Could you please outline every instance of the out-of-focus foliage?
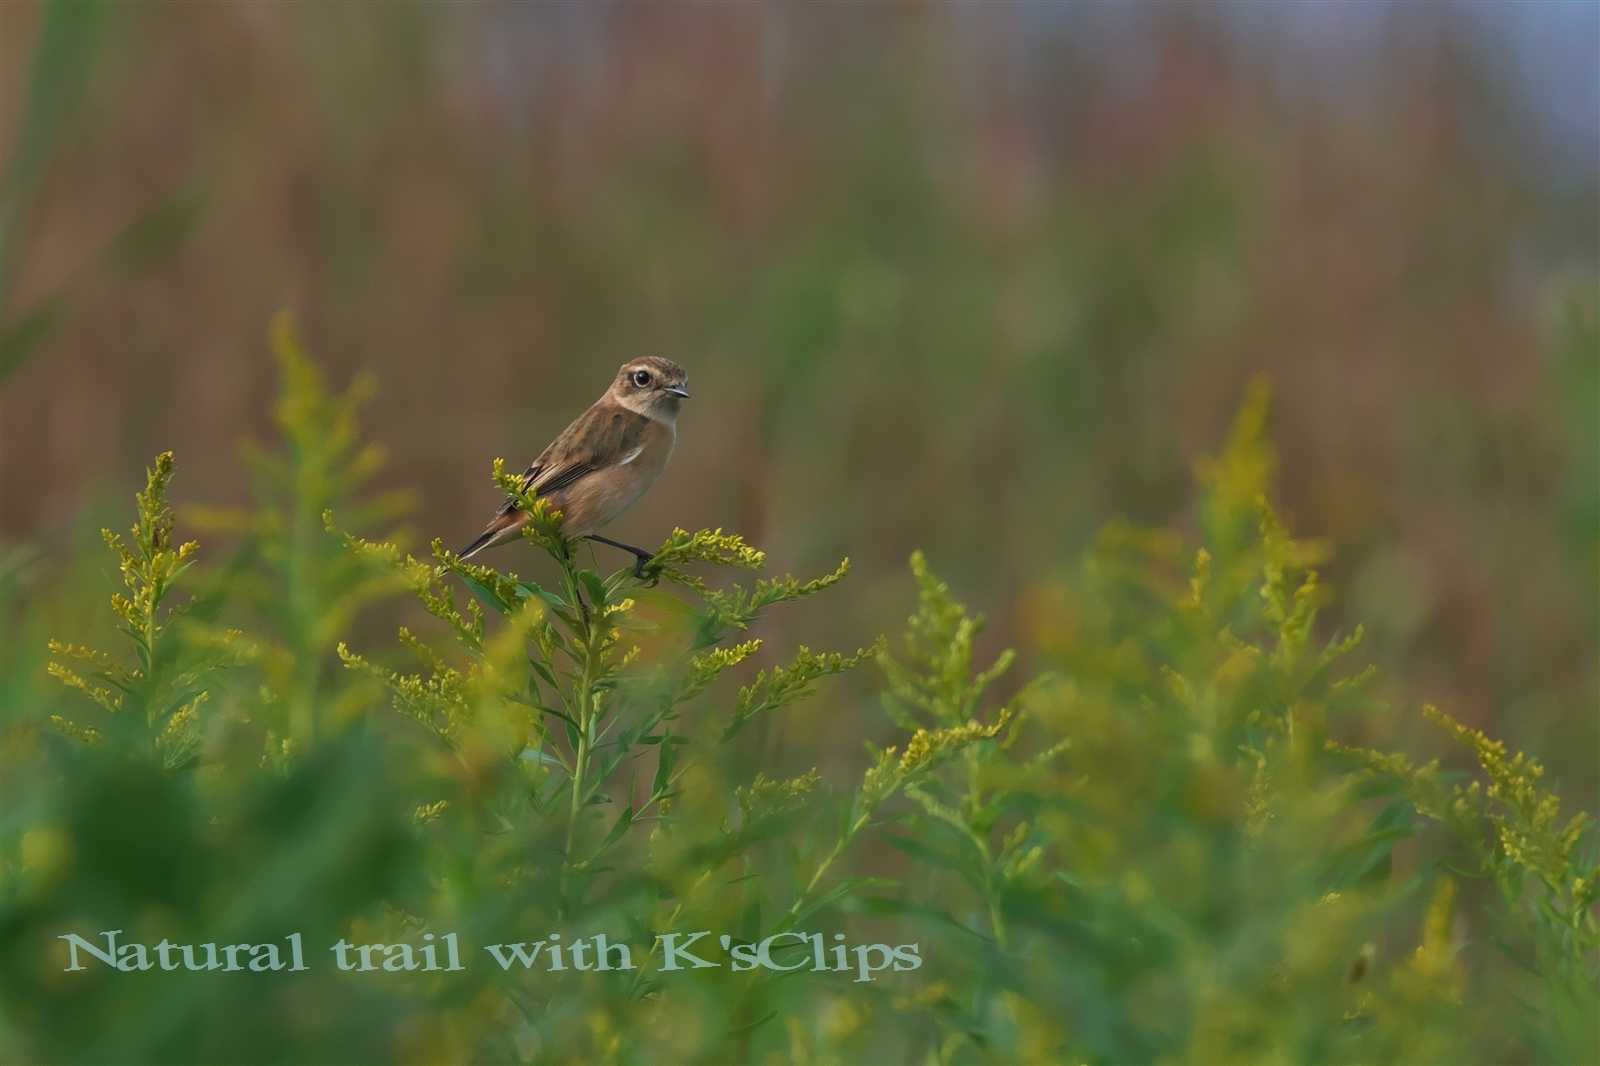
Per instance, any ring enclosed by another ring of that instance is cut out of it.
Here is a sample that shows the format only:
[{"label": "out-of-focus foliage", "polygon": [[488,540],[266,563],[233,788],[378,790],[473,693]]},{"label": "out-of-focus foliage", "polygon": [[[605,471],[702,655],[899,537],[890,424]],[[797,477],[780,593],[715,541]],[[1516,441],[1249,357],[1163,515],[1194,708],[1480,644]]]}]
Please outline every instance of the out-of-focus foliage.
[{"label": "out-of-focus foliage", "polygon": [[80,292],[99,278],[158,268],[192,231],[202,202],[193,189],[171,192],[144,206],[132,221],[124,221],[77,272],[46,294],[35,294],[27,307],[11,308],[22,257],[20,253],[33,207],[52,159],[80,117],[101,43],[114,10],[103,0],[49,0],[43,6],[42,24],[28,73],[26,100],[4,167],[0,167],[0,382],[37,351],[70,313]]},{"label": "out-of-focus foliage", "polygon": [[[798,650],[750,675],[773,610],[812,596],[847,610],[846,564],[819,578],[724,583],[721,572],[763,569],[764,554],[724,531],[674,532],[639,573],[597,570],[538,499],[518,550],[551,579],[537,580],[457,557],[436,540],[429,559],[341,528],[387,517],[351,497],[362,467],[350,400],[334,397],[281,325],[283,453],[255,455],[266,484],[259,509],[232,514],[243,547],[195,579],[166,500],[174,459],[156,459],[129,539],[109,535],[127,584],[113,608],[136,652],[129,667],[108,654],[58,642],[57,694],[11,710],[0,734],[0,1057],[15,1061],[263,1061],[1581,1062],[1599,1052],[1592,1009],[1600,988],[1596,837],[1586,814],[1563,816],[1537,761],[1430,710],[1479,765],[1481,778],[1353,742],[1390,711],[1373,697],[1374,673],[1353,661],[1362,634],[1322,635],[1324,543],[1292,537],[1266,500],[1277,462],[1266,438],[1267,388],[1254,387],[1220,455],[1202,464],[1194,544],[1179,532],[1112,525],[1087,554],[1023,657],[1046,668],[1004,692],[1019,656],[979,657],[983,628],[919,552],[911,560],[917,603],[903,637],[850,652]],[[139,943],[262,943],[301,932],[311,969],[300,973],[66,972],[62,933],[110,930]],[[870,736],[856,770],[800,768],[763,742],[761,726],[786,717]],[[421,947],[458,933],[465,970],[340,973],[327,949],[337,941]],[[395,653],[349,627],[378,588],[410,590],[431,622],[401,628]],[[523,967],[512,952],[556,933],[567,943],[604,933],[613,969]],[[884,721],[824,679],[870,661],[880,667]],[[682,946],[721,965],[699,968],[662,944],[708,930]],[[517,497],[521,485],[496,462],[496,483]],[[292,515],[316,516],[297,548]],[[738,948],[768,964],[735,969]],[[273,603],[302,596],[315,614]],[[310,674],[278,661],[312,657]]]},{"label": "out-of-focus foliage", "polygon": [[[80,4],[59,2],[48,5],[30,75],[24,115],[0,178],[0,310],[7,308],[19,228],[42,179],[50,154],[83,97],[106,6],[98,0]],[[54,299],[46,299],[34,308],[11,317],[0,317],[0,381],[29,356],[46,334],[60,309]]]},{"label": "out-of-focus foliage", "polygon": [[335,507],[356,530],[380,529],[410,507],[411,494],[401,491],[373,494],[362,491],[386,461],[386,448],[360,440],[358,412],[375,390],[371,376],[361,375],[342,393],[329,392],[322,370],[302,351],[287,314],[274,319],[269,341],[280,372],[280,396],[272,413],[283,444],[276,452],[248,444],[243,452],[252,476],[254,507],[188,507],[184,516],[202,531],[230,536],[238,546],[201,599],[227,598],[235,610],[250,605],[264,692],[271,693],[277,710],[263,722],[271,742],[292,746],[311,740],[330,719],[344,718],[354,710],[361,693],[345,692],[344,699],[330,698],[325,676],[336,666],[329,653],[347,633],[358,611],[371,601],[401,591],[401,584],[384,569],[362,563],[324,535],[323,514]]},{"label": "out-of-focus foliage", "polygon": [[[1314,571],[1328,547],[1290,538],[1265,502],[1275,457],[1262,436],[1267,393],[1257,386],[1221,456],[1201,467],[1207,486],[1197,513],[1204,544],[1192,549],[1174,534],[1112,527],[1087,559],[1052,642],[1056,669],[1019,693],[1017,727],[914,790],[889,840],[927,873],[876,906],[901,921],[922,920],[924,949],[945,964],[895,1006],[930,1018],[940,1061],[1428,1062],[1587,1061],[1599,1047],[1591,1010],[1597,988],[1596,843],[1583,815],[1558,822],[1555,797],[1536,791],[1537,765],[1474,733],[1451,727],[1477,750],[1492,781],[1441,800],[1437,766],[1416,772],[1403,756],[1358,753],[1381,777],[1351,773],[1346,750],[1330,740],[1382,712],[1370,695],[1372,671],[1346,665],[1362,633],[1320,643],[1313,634],[1324,592]],[[915,557],[922,604],[910,627],[907,664],[886,658],[891,713],[909,729],[908,708],[948,721],[966,715],[1006,660],[974,673],[969,657],[976,625]],[[1471,846],[1397,867],[1428,818],[1447,817]],[[1504,892],[1461,907],[1457,879],[1492,875]]]}]

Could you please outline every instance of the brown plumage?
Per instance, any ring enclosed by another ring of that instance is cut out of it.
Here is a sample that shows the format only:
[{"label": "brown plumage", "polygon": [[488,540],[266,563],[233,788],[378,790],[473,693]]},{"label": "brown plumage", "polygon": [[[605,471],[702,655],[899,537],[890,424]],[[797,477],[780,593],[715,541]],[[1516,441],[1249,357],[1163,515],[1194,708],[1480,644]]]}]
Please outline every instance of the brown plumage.
[{"label": "brown plumage", "polygon": [[[646,356],[623,365],[605,394],[555,438],[523,473],[522,489],[548,501],[562,513],[562,533],[573,539],[590,536],[624,512],[648,489],[665,467],[676,439],[676,420],[681,401],[688,396],[684,371],[672,361]],[[478,538],[460,552],[462,559],[514,537],[528,518],[509,498]],[[649,553],[619,544],[637,555],[642,563]]]}]

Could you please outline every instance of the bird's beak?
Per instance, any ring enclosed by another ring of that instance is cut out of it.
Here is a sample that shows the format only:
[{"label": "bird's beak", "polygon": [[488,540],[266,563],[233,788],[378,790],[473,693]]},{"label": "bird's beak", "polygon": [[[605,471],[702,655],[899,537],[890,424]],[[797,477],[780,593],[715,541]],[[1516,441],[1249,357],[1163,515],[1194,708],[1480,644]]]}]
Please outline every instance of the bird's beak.
[{"label": "bird's beak", "polygon": [[689,398],[690,394],[683,386],[666,386],[663,391],[681,398]]}]

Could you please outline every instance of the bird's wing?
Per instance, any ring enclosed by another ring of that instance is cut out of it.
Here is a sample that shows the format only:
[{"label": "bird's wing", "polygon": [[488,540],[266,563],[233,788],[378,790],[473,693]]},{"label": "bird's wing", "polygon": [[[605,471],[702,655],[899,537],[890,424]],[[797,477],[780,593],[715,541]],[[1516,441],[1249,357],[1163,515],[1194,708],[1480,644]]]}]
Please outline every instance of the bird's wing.
[{"label": "bird's wing", "polygon": [[[522,482],[523,493],[531,492],[537,497],[549,496],[571,486],[589,474],[631,461],[640,451],[649,421],[646,417],[612,403],[593,406],[564,430],[525,471]],[[496,517],[512,514],[519,510],[514,499],[509,498]]]},{"label": "bird's wing", "polygon": [[[650,420],[615,404],[602,401],[593,406],[564,430],[524,472],[521,491],[539,496],[549,496],[571,486],[590,474],[633,461],[640,453]],[[506,502],[489,522],[483,533],[459,553],[464,560],[485,548],[509,538],[526,520],[514,498],[508,496]]]}]

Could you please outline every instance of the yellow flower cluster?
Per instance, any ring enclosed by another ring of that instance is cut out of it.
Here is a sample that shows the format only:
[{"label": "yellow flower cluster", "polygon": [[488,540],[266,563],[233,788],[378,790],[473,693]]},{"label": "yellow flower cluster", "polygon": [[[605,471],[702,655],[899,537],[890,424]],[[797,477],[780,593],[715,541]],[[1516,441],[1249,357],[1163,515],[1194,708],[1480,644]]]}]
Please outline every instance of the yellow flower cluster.
[{"label": "yellow flower cluster", "polygon": [[644,565],[647,574],[663,577],[702,593],[709,591],[703,580],[682,570],[682,566],[697,562],[755,570],[761,569],[765,564],[765,553],[746,543],[740,535],[725,533],[720,527],[714,530],[702,530],[692,533],[676,527]]},{"label": "yellow flower cluster", "polygon": [[561,511],[552,506],[548,498],[531,496],[523,483],[523,475],[507,472],[504,458],[497,458],[492,463],[492,478],[530,518],[521,529],[522,536],[534,540],[557,554],[565,554],[566,542],[560,531]]},{"label": "yellow flower cluster", "polygon": [[820,781],[820,773],[814,768],[799,776],[785,780],[767,778],[765,774],[760,771],[749,786],[736,787],[736,799],[746,822],[757,816],[771,815],[794,809],[814,790]]},{"label": "yellow flower cluster", "polygon": [[679,699],[689,699],[701,692],[724,671],[736,666],[758,650],[762,644],[761,639],[753,639],[736,644],[715,648],[691,657],[679,694]]},{"label": "yellow flower cluster", "polygon": [[913,736],[900,760],[899,771],[904,777],[925,768],[941,757],[980,740],[994,738],[1009,722],[1012,714],[1010,707],[1002,710],[995,722],[985,725],[974,720],[960,726],[935,730],[919,729]]},{"label": "yellow flower cluster", "polygon": [[[1573,816],[1564,826],[1560,825],[1560,800],[1554,793],[1542,791],[1537,784],[1545,773],[1542,764],[1523,753],[1509,754],[1505,744],[1461,723],[1431,705],[1423,713],[1461,743],[1470,748],[1489,779],[1483,796],[1509,809],[1505,812],[1491,811],[1487,815],[1495,827],[1498,846],[1509,861],[1541,876],[1554,887],[1568,879],[1574,852],[1589,818],[1583,811]],[[1457,789],[1457,799],[1476,798],[1476,782],[1470,789]]]},{"label": "yellow flower cluster", "polygon": [[449,800],[440,800],[430,803],[417,805],[413,813],[413,821],[420,826],[439,818],[449,806]]},{"label": "yellow flower cluster", "polygon": [[[105,686],[95,684],[62,663],[51,660],[46,667],[47,674],[71,688],[78,690],[101,707],[109,711],[115,711],[121,708],[123,700],[121,693],[115,692]],[[51,651],[60,653],[56,644],[52,642]],[[81,735],[73,731],[72,735]]]},{"label": "yellow flower cluster", "polygon": [[[205,637],[211,655],[188,669],[175,669],[166,634],[172,614],[161,609],[179,576],[188,568],[198,546],[193,542],[173,545],[174,516],[165,496],[174,468],[172,452],[163,452],[147,470],[146,488],[136,494],[137,518],[127,538],[103,528],[104,543],[115,553],[126,592],[112,595],[111,606],[136,648],[136,664],[123,668],[108,654],[85,646],[52,640],[48,645],[52,655],[81,664],[82,673],[58,659],[47,663],[47,674],[79,692],[108,713],[134,706],[142,725],[153,730],[147,738],[168,765],[179,765],[199,743],[195,709],[207,698],[202,675],[215,667],[248,655],[236,630]],[[50,720],[66,735],[92,743],[102,735],[98,729],[53,714]]]},{"label": "yellow flower cluster", "polygon": [[988,725],[972,720],[963,725],[931,730],[922,727],[914,733],[904,752],[896,757],[898,748],[892,745],[880,752],[876,762],[866,773],[863,784],[863,796],[869,806],[881,801],[917,774],[928,769],[947,756],[980,741],[993,738],[1010,723],[1013,711],[1009,707],[1002,709],[996,720]]},{"label": "yellow flower cluster", "polygon": [[1559,797],[1538,787],[1545,770],[1537,760],[1522,753],[1511,754],[1505,744],[1429,705],[1422,713],[1471,751],[1487,776],[1487,783],[1477,781],[1447,789],[1440,780],[1437,760],[1415,767],[1404,756],[1329,743],[1330,750],[1357,758],[1373,773],[1401,781],[1414,808],[1428,818],[1451,824],[1476,845],[1490,869],[1516,868],[1535,875],[1563,901],[1562,910],[1577,917],[1600,896],[1600,867],[1577,860],[1578,846],[1590,820],[1582,811],[1562,823]]}]

